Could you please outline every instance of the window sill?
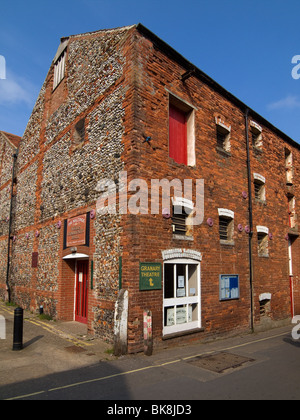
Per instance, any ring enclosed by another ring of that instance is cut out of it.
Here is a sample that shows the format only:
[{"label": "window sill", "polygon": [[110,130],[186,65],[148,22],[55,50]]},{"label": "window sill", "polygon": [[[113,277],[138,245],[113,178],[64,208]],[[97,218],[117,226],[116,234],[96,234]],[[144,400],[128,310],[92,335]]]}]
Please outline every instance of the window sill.
[{"label": "window sill", "polygon": [[234,240],[220,240],[220,244],[222,245],[229,246],[234,246],[235,244]]},{"label": "window sill", "polygon": [[263,152],[262,148],[258,147],[254,145],[253,144],[253,148],[254,152],[258,154],[259,155],[261,155]]},{"label": "window sill", "polygon": [[181,235],[177,234],[173,234],[173,240],[180,240],[193,241],[194,239],[194,237],[192,236]]},{"label": "window sill", "polygon": [[269,254],[259,254],[257,255],[261,258],[269,258]]},{"label": "window sill", "polygon": [[191,335],[197,333],[203,332],[206,330],[203,328],[198,328],[194,329],[181,332],[170,334],[168,334],[162,337],[163,342],[164,341],[179,337],[185,336],[187,335]]},{"label": "window sill", "polygon": [[222,148],[217,146],[216,149],[219,154],[225,157],[230,157],[232,156],[231,153]]},{"label": "window sill", "polygon": [[258,198],[255,198],[255,202],[262,205],[266,206],[267,204],[266,200],[262,200]]}]

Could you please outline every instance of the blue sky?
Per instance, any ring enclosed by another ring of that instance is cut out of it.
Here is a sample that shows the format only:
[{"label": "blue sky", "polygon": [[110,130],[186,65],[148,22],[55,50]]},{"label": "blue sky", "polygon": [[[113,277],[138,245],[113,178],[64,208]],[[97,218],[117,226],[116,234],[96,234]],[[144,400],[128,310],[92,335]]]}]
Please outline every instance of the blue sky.
[{"label": "blue sky", "polygon": [[91,31],[141,23],[174,48],[225,88],[292,138],[300,143],[300,79],[296,80],[292,77],[292,58],[296,55],[300,55],[300,35],[299,28],[300,0],[122,0],[11,0],[0,3],[0,55],[6,59],[6,79],[0,79],[0,130],[22,135],[25,129],[40,89],[44,81],[59,44],[61,37]]}]

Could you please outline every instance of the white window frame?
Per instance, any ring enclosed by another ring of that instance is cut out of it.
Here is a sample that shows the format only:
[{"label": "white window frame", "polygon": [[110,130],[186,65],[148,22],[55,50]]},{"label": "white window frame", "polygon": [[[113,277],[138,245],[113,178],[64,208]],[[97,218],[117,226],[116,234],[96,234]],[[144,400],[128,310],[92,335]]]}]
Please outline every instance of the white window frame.
[{"label": "white window frame", "polygon": [[[177,259],[169,260],[164,262],[164,287],[163,291],[164,295],[163,304],[163,336],[179,333],[187,331],[201,328],[201,266],[200,262],[190,259]],[[165,268],[167,264],[174,265],[174,272],[173,276],[174,286],[174,294],[176,294],[177,288],[177,264],[186,265],[185,280],[185,289],[187,294],[189,295],[190,291],[188,287],[188,266],[192,265],[197,267],[197,288],[198,292],[197,296],[176,297],[172,298],[165,298]],[[165,326],[165,308],[170,308],[174,306],[174,313],[176,310],[177,306],[188,305],[192,305],[197,304],[197,320],[195,321],[188,322],[188,310],[187,313],[187,323],[176,324],[176,316],[174,316],[175,325]]]}]

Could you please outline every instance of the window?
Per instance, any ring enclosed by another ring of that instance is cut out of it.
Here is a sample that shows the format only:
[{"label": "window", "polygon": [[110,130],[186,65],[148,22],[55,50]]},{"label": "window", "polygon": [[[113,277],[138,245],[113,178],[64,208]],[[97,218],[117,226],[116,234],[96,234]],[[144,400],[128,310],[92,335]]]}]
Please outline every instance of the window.
[{"label": "window", "polygon": [[175,235],[188,236],[192,237],[193,231],[192,225],[193,224],[189,223],[189,219],[192,215],[193,211],[193,203],[189,200],[182,198],[176,198],[176,197],[172,199],[173,205],[173,213],[172,220],[173,232]]},{"label": "window", "polygon": [[296,228],[296,218],[297,220],[296,212],[296,208],[295,210],[296,205],[296,201],[294,196],[292,195],[288,195],[288,202],[289,220],[289,224],[291,228]]},{"label": "window", "polygon": [[169,157],[173,159],[177,163],[191,166],[195,166],[195,144],[194,121],[194,109],[189,105],[170,95],[169,114]]},{"label": "window", "polygon": [[224,209],[219,209],[219,235],[221,243],[228,244],[233,244],[234,224],[234,212]]},{"label": "window", "polygon": [[74,137],[74,144],[76,145],[80,145],[84,142],[85,138],[85,119],[81,119],[75,126]]},{"label": "window", "polygon": [[291,151],[285,148],[285,159],[286,177],[286,184],[289,185],[293,185],[293,157]]},{"label": "window", "polygon": [[250,124],[251,128],[252,144],[254,148],[262,150],[262,129],[258,124],[253,121],[252,120]]},{"label": "window", "polygon": [[192,260],[179,259],[164,263],[164,326],[163,331],[164,335],[176,333],[201,327],[200,304],[200,264]]},{"label": "window", "polygon": [[264,202],[266,201],[265,182],[265,178],[261,175],[255,173],[254,176],[254,185],[255,199],[259,201]]},{"label": "window", "polygon": [[230,153],[231,149],[230,139],[231,135],[231,126],[226,125],[224,121],[223,121],[221,117],[216,117],[215,122],[216,120],[216,128],[217,146],[217,150],[222,151],[226,151],[224,152]]},{"label": "window", "polygon": [[56,88],[63,79],[65,75],[65,69],[66,55],[68,43],[68,38],[67,38],[63,40],[62,41],[55,56],[54,61],[54,73],[53,90]]},{"label": "window", "polygon": [[268,257],[269,255],[269,240],[268,242],[269,234],[269,230],[267,227],[261,226],[257,226],[258,249],[258,255],[262,257]]}]

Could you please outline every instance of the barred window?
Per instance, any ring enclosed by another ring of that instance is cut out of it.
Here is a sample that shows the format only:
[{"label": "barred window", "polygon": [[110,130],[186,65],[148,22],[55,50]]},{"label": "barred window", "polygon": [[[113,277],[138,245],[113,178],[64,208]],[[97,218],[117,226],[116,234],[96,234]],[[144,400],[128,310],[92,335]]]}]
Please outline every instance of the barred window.
[{"label": "barred window", "polygon": [[232,241],[233,239],[233,219],[228,217],[220,216],[219,219],[219,232],[220,240],[223,241]]},{"label": "barred window", "polygon": [[221,243],[226,244],[233,245],[234,227],[234,212],[230,210],[221,208],[218,209],[219,217],[219,235]]},{"label": "barred window", "polygon": [[255,173],[254,174],[254,185],[255,197],[257,200],[265,202],[266,200],[266,195],[265,184],[266,180],[265,179],[262,175]]}]

